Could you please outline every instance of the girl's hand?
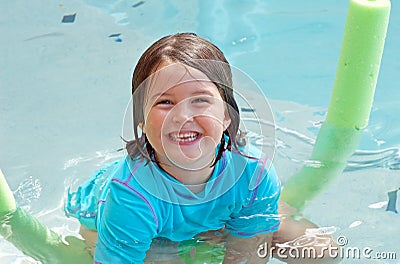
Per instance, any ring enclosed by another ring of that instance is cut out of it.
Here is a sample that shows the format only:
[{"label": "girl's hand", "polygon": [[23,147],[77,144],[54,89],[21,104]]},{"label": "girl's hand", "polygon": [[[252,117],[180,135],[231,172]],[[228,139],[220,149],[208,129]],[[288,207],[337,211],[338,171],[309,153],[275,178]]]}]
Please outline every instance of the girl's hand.
[{"label": "girl's hand", "polygon": [[[275,249],[273,252],[273,256],[287,263],[337,263],[341,260],[330,256],[329,255],[329,248],[339,250],[339,246],[335,242],[331,233],[326,233],[328,234],[311,232],[313,230],[318,230],[318,226],[310,221],[304,218],[298,213],[296,209],[283,202],[280,202],[279,207],[279,213],[281,217],[281,222],[280,229],[274,233],[272,245]],[[292,252],[298,253],[299,257],[297,258],[290,257],[289,250],[292,249]],[[302,246],[301,241],[307,241],[307,245]],[[316,241],[313,246],[312,240]],[[309,232],[305,232],[308,228]],[[296,248],[295,252],[292,248]]]}]

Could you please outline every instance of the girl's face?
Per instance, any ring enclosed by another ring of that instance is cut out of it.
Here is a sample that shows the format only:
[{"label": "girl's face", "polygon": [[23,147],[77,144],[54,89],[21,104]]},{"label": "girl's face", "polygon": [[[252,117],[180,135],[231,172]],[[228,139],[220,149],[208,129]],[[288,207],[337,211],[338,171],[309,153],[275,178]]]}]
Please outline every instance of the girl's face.
[{"label": "girl's face", "polygon": [[155,152],[157,161],[162,165],[169,165],[187,170],[198,170],[210,166],[215,158],[216,148],[220,141],[224,131],[229,125],[231,121],[225,104],[216,86],[200,71],[182,64],[165,65],[150,77],[151,81],[146,85],[148,90],[145,96],[144,109],[145,122],[141,126]]}]

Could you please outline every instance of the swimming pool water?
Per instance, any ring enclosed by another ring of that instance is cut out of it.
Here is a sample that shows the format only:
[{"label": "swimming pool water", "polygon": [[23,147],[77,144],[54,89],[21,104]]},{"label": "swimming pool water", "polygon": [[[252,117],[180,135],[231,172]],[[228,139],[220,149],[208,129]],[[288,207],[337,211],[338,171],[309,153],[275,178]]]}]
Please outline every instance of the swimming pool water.
[{"label": "swimming pool water", "polygon": [[[26,3],[19,1],[1,1],[0,33],[2,38],[0,68],[0,164],[17,198],[18,202],[49,226],[63,234],[76,234],[78,223],[64,217],[61,207],[65,188],[85,179],[100,165],[121,155],[116,150],[123,146],[120,138],[123,114],[129,100],[131,72],[140,54],[155,40],[164,35],[178,32],[193,31],[217,44],[224,52],[231,63],[248,74],[257,82],[269,99],[276,119],[278,148],[275,161],[278,172],[283,182],[302,166],[309,157],[314,139],[326,112],[340,49],[348,0],[303,1],[284,0],[244,1],[235,0],[161,1],[129,1],[96,1],[92,0],[58,1],[43,0]],[[400,215],[385,211],[388,192],[400,187],[399,129],[400,91],[397,87],[397,75],[400,69],[400,4],[392,0],[391,18],[373,107],[369,125],[364,132],[358,151],[351,159],[345,172],[305,209],[305,214],[322,226],[336,226],[341,229],[336,233],[347,237],[351,246],[370,247],[375,251],[397,251],[397,260],[365,260],[345,259],[344,263],[397,263],[400,258],[398,239],[400,232]],[[0,263],[34,263],[0,237]],[[77,13],[74,23],[61,23],[62,16]]]}]

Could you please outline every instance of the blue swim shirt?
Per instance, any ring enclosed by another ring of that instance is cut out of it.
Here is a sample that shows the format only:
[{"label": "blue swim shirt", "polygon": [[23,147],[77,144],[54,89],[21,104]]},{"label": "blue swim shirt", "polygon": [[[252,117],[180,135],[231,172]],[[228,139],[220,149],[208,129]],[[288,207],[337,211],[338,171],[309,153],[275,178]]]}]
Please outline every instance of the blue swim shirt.
[{"label": "blue swim shirt", "polygon": [[176,241],[182,241],[190,239],[202,232],[224,228],[234,236],[245,238],[276,231],[279,227],[280,222],[277,210],[280,191],[280,184],[273,165],[267,167],[264,159],[251,158],[254,150],[247,153],[248,157],[236,152],[225,151],[220,160],[216,164],[212,175],[201,192],[195,194],[152,162],[147,163],[144,159],[133,160],[127,156],[116,163],[107,177],[106,182],[101,183],[100,193],[97,202],[98,206],[94,220],[95,226],[98,232],[98,241],[95,252],[95,263],[142,263],[151,244],[153,239],[161,237]]}]

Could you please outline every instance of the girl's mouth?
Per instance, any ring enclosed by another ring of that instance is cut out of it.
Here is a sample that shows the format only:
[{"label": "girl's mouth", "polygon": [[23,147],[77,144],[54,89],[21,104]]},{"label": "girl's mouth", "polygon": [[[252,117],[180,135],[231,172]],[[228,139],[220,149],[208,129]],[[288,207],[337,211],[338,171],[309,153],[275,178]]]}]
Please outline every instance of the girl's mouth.
[{"label": "girl's mouth", "polygon": [[197,132],[192,131],[190,132],[183,132],[179,133],[175,132],[169,134],[169,138],[174,142],[178,143],[179,144],[189,144],[195,141],[200,138],[201,134]]}]

